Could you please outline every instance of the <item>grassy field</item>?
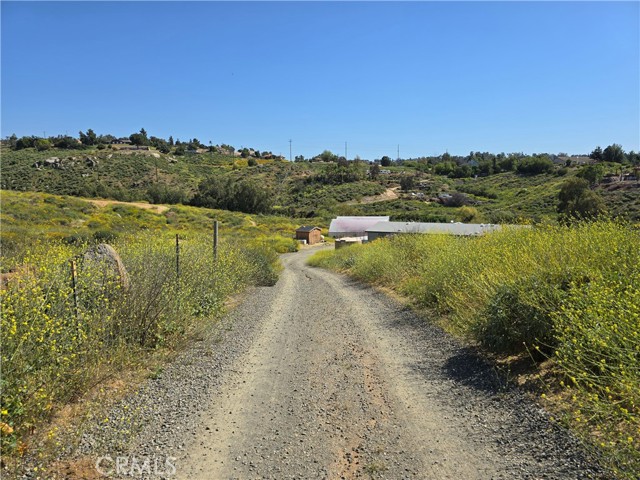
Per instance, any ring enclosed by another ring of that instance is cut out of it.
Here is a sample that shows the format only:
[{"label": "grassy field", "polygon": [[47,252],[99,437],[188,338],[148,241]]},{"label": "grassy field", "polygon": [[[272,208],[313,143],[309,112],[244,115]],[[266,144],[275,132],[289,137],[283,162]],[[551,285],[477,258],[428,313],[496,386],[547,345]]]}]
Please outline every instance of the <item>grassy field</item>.
[{"label": "grassy field", "polygon": [[604,453],[610,465],[620,478],[633,479],[640,477],[640,289],[640,234],[628,225],[614,222],[600,222],[568,226],[550,226],[503,231],[477,238],[460,238],[436,235],[403,236],[379,240],[366,245],[319,253],[311,259],[311,264],[345,272],[363,281],[394,290],[410,299],[419,308],[429,311],[429,316],[449,331],[468,340],[494,355],[508,367],[527,362],[538,377],[537,392],[540,402],[560,416],[565,423],[589,440]]},{"label": "grassy field", "polygon": [[[108,391],[114,377],[141,378],[135,372],[145,372],[151,364],[160,369],[163,359],[208,328],[225,310],[229,298],[253,285],[270,285],[276,282],[280,268],[277,253],[295,251],[298,247],[292,236],[298,223],[285,217],[252,215],[178,205],[149,208],[128,204],[104,202],[98,205],[89,200],[31,192],[23,193],[2,191],[1,231],[3,275],[10,277],[0,290],[2,342],[2,392],[0,398],[0,422],[3,459],[18,464],[21,455],[47,452],[55,456],[58,440],[56,429],[47,423],[73,405],[79,419],[86,417],[85,407],[99,410],[104,402],[84,402],[99,390]],[[99,262],[88,260],[83,254],[90,246],[106,241],[117,250],[127,271],[128,282]],[[213,259],[212,220],[220,221],[220,246],[217,260]],[[180,238],[179,274],[176,268],[176,233]],[[76,264],[76,289],[73,288],[72,261]]]}]

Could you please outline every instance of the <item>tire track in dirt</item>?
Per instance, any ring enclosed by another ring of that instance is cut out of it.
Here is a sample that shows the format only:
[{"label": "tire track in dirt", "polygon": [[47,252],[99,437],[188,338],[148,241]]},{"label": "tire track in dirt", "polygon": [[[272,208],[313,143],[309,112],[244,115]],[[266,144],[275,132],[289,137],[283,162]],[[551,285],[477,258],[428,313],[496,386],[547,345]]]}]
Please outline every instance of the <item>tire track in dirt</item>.
[{"label": "tire track in dirt", "polygon": [[263,478],[426,478],[430,479],[605,478],[584,456],[577,441],[547,419],[547,415],[519,392],[504,388],[483,361],[440,331],[373,290],[332,273],[307,267],[304,261],[314,249],[283,256],[285,270],[265,302],[265,295],[247,299],[242,310],[262,317],[251,346],[226,373],[200,418],[200,427],[177,462],[179,479]]}]

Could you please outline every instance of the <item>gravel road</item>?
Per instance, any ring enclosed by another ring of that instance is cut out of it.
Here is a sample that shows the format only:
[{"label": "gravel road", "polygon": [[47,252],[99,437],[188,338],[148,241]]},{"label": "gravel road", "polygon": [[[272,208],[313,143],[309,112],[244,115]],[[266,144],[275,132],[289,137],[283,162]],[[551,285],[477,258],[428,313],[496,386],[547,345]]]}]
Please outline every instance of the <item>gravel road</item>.
[{"label": "gravel road", "polygon": [[276,286],[255,289],[226,320],[220,332],[198,344],[135,395],[118,406],[108,431],[103,427],[87,435],[81,448],[86,456],[112,452],[113,439],[124,423],[137,432],[128,457],[172,456],[176,475],[150,475],[154,478],[215,479],[417,478],[428,479],[556,479],[609,478],[583,451],[578,441],[548,419],[547,414],[516,389],[504,387],[488,365],[472,352],[386,296],[339,275],[304,265],[313,248],[281,257],[285,268]]}]

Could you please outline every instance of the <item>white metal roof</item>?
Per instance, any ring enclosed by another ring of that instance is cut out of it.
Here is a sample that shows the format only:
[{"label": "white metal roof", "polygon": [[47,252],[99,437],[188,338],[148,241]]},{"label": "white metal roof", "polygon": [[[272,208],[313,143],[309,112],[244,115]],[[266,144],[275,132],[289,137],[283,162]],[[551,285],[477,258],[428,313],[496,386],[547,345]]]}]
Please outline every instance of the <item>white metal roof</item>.
[{"label": "white metal roof", "polygon": [[367,228],[366,232],[395,233],[423,233],[463,235],[461,236],[477,235],[501,229],[501,225],[493,224],[475,224],[453,223],[429,223],[407,222],[388,222],[381,221],[371,227]]},{"label": "white metal roof", "polygon": [[339,216],[331,221],[329,231],[329,235],[334,237],[339,236],[366,236],[366,230],[380,222],[388,222],[390,217],[388,216]]}]

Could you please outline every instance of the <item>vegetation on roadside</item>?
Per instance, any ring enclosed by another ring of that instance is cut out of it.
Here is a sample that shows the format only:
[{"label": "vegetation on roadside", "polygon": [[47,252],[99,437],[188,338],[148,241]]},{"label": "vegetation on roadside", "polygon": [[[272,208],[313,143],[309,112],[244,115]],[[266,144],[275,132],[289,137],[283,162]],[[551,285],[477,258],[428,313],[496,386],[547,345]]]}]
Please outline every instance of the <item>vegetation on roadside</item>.
[{"label": "vegetation on roadside", "polygon": [[[28,440],[34,433],[41,436],[47,421],[65,406],[79,401],[94,388],[120,372],[141,368],[148,357],[162,351],[172,351],[212,323],[223,313],[229,297],[252,285],[273,285],[280,270],[277,253],[295,251],[297,246],[292,237],[296,225],[289,219],[184,206],[157,208],[118,203],[96,204],[83,199],[36,193],[2,192],[1,232],[3,284],[0,291],[2,343],[2,368],[0,406],[1,447],[4,459],[29,453]],[[102,263],[88,260],[83,254],[90,246],[106,241],[116,248],[128,273],[127,282]],[[220,220],[220,243],[217,261],[213,260],[212,225],[213,219]],[[74,292],[71,260],[75,262],[76,274]],[[176,253],[176,233],[179,237],[179,257]]]},{"label": "vegetation on roadside", "polygon": [[539,362],[550,357],[556,376],[543,395],[561,405],[565,421],[573,428],[588,437],[603,450],[620,478],[637,478],[640,473],[640,250],[640,234],[624,223],[601,221],[561,226],[541,226],[529,229],[508,229],[476,238],[460,238],[436,235],[406,235],[330,252],[320,252],[310,260],[310,264],[343,271],[365,282],[392,289],[409,298],[418,306],[432,310],[446,330],[476,342],[489,351],[505,355],[522,354]]}]

